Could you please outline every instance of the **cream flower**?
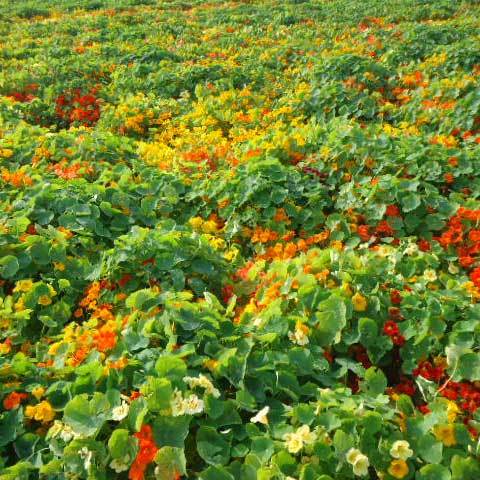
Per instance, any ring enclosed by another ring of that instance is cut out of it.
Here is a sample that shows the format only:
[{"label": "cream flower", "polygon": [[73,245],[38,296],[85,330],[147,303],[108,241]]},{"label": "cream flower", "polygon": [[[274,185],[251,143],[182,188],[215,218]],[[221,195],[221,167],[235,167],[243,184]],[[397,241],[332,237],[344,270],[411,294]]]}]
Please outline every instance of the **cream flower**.
[{"label": "cream flower", "polygon": [[188,376],[183,378],[183,381],[187,383],[191,389],[198,387],[204,388],[206,393],[211,395],[217,398],[220,396],[220,392],[206,376],[200,373],[199,377],[190,377]]},{"label": "cream flower", "polygon": [[199,413],[201,413],[204,409],[204,404],[203,400],[199,399],[197,395],[193,394],[184,400],[184,404],[185,414],[192,415]]},{"label": "cream flower", "polygon": [[181,416],[185,414],[185,406],[182,394],[178,389],[175,389],[171,403],[172,415],[175,416]]},{"label": "cream flower", "polygon": [[317,438],[315,433],[311,431],[310,432],[310,427],[308,425],[304,425],[299,428],[298,428],[296,433],[301,437],[303,442],[306,444],[310,444],[315,442],[316,438]]},{"label": "cream flower", "polygon": [[426,269],[423,273],[423,275],[424,279],[428,282],[433,282],[437,279],[437,275],[434,269]]},{"label": "cream flower", "polygon": [[116,473],[120,473],[129,469],[130,463],[130,458],[127,454],[125,457],[118,459],[113,459],[109,465]]},{"label": "cream flower", "polygon": [[113,408],[112,413],[112,418],[114,421],[118,421],[118,422],[124,419],[128,414],[129,410],[129,406],[126,402],[122,402],[120,406]]},{"label": "cream flower", "polygon": [[405,460],[409,459],[413,455],[413,451],[410,447],[409,442],[404,440],[399,440],[394,442],[390,450],[390,454],[393,458]]},{"label": "cream flower", "polygon": [[251,417],[250,422],[255,423],[260,423],[266,425],[268,425],[268,420],[267,416],[270,410],[270,406],[267,406],[262,409],[253,417]]},{"label": "cream flower", "polygon": [[286,447],[289,453],[297,454],[303,447],[303,441],[302,436],[295,432],[293,433],[289,433],[285,434],[284,439],[286,443]]},{"label": "cream flower", "polygon": [[410,256],[416,254],[419,250],[419,248],[417,244],[413,243],[409,243],[405,249],[404,252],[405,254]]},{"label": "cream flower", "polygon": [[366,476],[368,473],[369,464],[369,460],[367,456],[363,454],[360,450],[352,448],[347,452],[346,457],[348,463],[352,465],[353,469],[353,473],[358,476]]}]

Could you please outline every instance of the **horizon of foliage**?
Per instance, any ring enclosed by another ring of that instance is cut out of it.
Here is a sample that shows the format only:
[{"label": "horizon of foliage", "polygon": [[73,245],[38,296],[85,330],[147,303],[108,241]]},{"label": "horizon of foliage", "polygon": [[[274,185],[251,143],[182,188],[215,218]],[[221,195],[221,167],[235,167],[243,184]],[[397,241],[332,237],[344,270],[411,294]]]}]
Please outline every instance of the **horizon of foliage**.
[{"label": "horizon of foliage", "polygon": [[479,480],[480,468],[480,2],[446,0],[209,0],[6,0],[0,6],[0,480],[64,479],[255,480]]}]

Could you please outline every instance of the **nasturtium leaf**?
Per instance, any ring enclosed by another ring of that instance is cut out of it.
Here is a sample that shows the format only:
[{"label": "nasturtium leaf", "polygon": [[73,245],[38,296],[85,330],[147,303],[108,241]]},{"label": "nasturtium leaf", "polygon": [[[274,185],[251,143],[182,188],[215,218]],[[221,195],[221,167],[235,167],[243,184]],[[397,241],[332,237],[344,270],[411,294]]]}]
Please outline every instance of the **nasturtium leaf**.
[{"label": "nasturtium leaf", "polygon": [[218,466],[210,466],[210,467],[201,473],[200,472],[199,480],[236,480],[224,467]]},{"label": "nasturtium leaf", "polygon": [[19,434],[23,432],[23,415],[20,409],[11,410],[3,412],[0,416],[0,448],[6,445],[15,439]]},{"label": "nasturtium leaf", "polygon": [[442,458],[443,450],[443,444],[436,439],[433,435],[429,434],[423,436],[418,440],[416,449],[421,457],[428,463],[436,464],[441,462]]},{"label": "nasturtium leaf", "polygon": [[224,465],[228,462],[230,455],[230,444],[227,440],[225,435],[218,433],[216,429],[208,426],[201,426],[198,431],[196,437],[197,450],[201,458],[207,463],[213,465]]},{"label": "nasturtium leaf", "polygon": [[465,458],[459,455],[453,455],[451,462],[452,480],[476,480],[480,478],[480,465],[477,459],[471,458]]},{"label": "nasturtium leaf", "polygon": [[13,278],[18,271],[20,267],[18,260],[15,256],[7,255],[0,258],[0,274],[2,278],[8,279]]},{"label": "nasturtium leaf", "polygon": [[442,465],[438,464],[429,464],[421,467],[417,474],[418,480],[451,480],[451,474],[449,469]]},{"label": "nasturtium leaf", "polygon": [[334,342],[335,338],[341,334],[341,330],[346,326],[346,307],[344,301],[339,297],[335,295],[331,295],[328,299],[321,302],[318,306],[318,310],[315,315],[317,322],[317,326],[315,330],[315,336],[318,342],[322,346],[330,345]]},{"label": "nasturtium leaf", "polygon": [[173,390],[170,381],[166,378],[161,378],[149,377],[146,384],[141,389],[142,394],[146,398],[148,410],[152,412],[157,412],[169,408],[172,395],[173,395]]},{"label": "nasturtium leaf", "polygon": [[166,416],[157,416],[153,422],[153,433],[156,444],[160,447],[168,446],[171,447],[183,448],[185,439],[188,434],[191,417],[189,416],[180,416],[176,417]]},{"label": "nasturtium leaf", "polygon": [[368,347],[375,344],[378,338],[378,327],[377,323],[373,320],[367,317],[363,317],[359,319],[358,326],[358,331],[360,335],[360,343],[365,346]]},{"label": "nasturtium leaf", "polygon": [[274,452],[274,443],[270,438],[266,437],[253,437],[251,440],[251,445],[250,449],[252,453],[258,456],[263,464],[267,463]]},{"label": "nasturtium leaf", "polygon": [[109,451],[113,458],[120,458],[124,456],[128,446],[129,440],[129,434],[128,430],[124,429],[115,429],[112,433],[108,441],[108,447]]},{"label": "nasturtium leaf", "polygon": [[158,452],[155,458],[156,467],[155,471],[158,478],[173,479],[186,474],[186,460],[183,448],[177,448],[170,446],[163,446]]},{"label": "nasturtium leaf", "polygon": [[387,385],[387,380],[383,372],[379,369],[375,367],[371,367],[366,370],[364,380],[362,383],[362,389],[368,394],[372,396],[377,396],[385,392]]},{"label": "nasturtium leaf", "polygon": [[142,395],[131,402],[127,418],[130,429],[134,431],[139,431],[143,423],[144,418],[148,411],[147,402]]},{"label": "nasturtium leaf", "polygon": [[459,359],[458,364],[458,373],[461,377],[463,379],[471,381],[475,381],[480,380],[480,354],[471,352],[463,354]]},{"label": "nasturtium leaf", "polygon": [[64,420],[76,433],[87,436],[94,436],[99,430],[110,415],[110,404],[103,393],[96,392],[89,401],[87,394],[76,395],[73,399],[69,401],[65,407],[64,414]]},{"label": "nasturtium leaf", "polygon": [[421,197],[417,194],[412,192],[407,194],[401,198],[402,210],[406,213],[410,212],[415,209],[419,206],[421,202]]},{"label": "nasturtium leaf", "polygon": [[186,376],[187,368],[184,360],[178,357],[166,354],[159,357],[155,365],[155,369],[159,377],[165,377],[169,379],[173,382],[177,382],[182,380]]}]

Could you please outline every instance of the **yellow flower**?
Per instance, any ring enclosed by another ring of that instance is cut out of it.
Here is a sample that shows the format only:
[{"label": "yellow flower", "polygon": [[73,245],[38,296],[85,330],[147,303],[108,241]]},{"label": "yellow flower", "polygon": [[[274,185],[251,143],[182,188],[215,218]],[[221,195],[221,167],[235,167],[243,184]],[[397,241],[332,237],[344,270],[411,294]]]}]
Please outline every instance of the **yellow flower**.
[{"label": "yellow flower", "polygon": [[368,304],[366,298],[361,295],[361,294],[357,292],[354,296],[353,294],[352,301],[354,310],[358,312],[362,312],[366,310]]},{"label": "yellow flower", "polygon": [[409,473],[409,469],[407,464],[405,460],[399,459],[392,461],[388,469],[388,473],[393,477],[397,479],[402,479]]},{"label": "yellow flower", "polygon": [[201,229],[202,226],[204,222],[202,218],[200,217],[194,217],[189,220],[189,223],[193,229],[197,230]]},{"label": "yellow flower", "polygon": [[18,312],[24,311],[25,309],[24,299],[22,298],[20,298],[14,305],[15,311]]},{"label": "yellow flower", "polygon": [[458,413],[460,413],[460,410],[456,403],[452,401],[448,401],[447,411],[447,415],[449,423],[454,423],[456,419]]},{"label": "yellow flower", "polygon": [[31,393],[38,401],[44,395],[45,391],[46,390],[42,387],[41,386],[34,388]]},{"label": "yellow flower", "polygon": [[12,292],[27,292],[31,289],[33,285],[33,281],[31,279],[27,279],[25,280],[20,280],[16,282],[16,285]]},{"label": "yellow flower", "polygon": [[38,404],[34,406],[27,406],[25,410],[25,414],[28,418],[32,418],[43,423],[47,423],[53,420],[56,414],[52,407],[48,401],[43,401]]},{"label": "yellow flower", "polygon": [[55,270],[64,271],[65,269],[65,265],[63,263],[59,262],[53,262],[54,268]]},{"label": "yellow flower", "polygon": [[434,433],[438,440],[442,441],[445,446],[453,446],[456,444],[455,429],[455,425],[440,425],[434,428]]},{"label": "yellow flower", "polygon": [[52,302],[51,298],[47,295],[43,295],[39,297],[38,302],[40,305],[47,306],[51,304]]},{"label": "yellow flower", "polygon": [[239,254],[239,250],[235,247],[232,247],[232,248],[226,251],[223,256],[226,260],[230,262],[234,260],[238,255]]},{"label": "yellow flower", "polygon": [[4,149],[0,150],[0,156],[5,158],[9,158],[13,155],[13,151],[10,149]]},{"label": "yellow flower", "polygon": [[214,233],[218,230],[216,222],[210,220],[203,223],[202,228],[203,232],[208,233]]}]

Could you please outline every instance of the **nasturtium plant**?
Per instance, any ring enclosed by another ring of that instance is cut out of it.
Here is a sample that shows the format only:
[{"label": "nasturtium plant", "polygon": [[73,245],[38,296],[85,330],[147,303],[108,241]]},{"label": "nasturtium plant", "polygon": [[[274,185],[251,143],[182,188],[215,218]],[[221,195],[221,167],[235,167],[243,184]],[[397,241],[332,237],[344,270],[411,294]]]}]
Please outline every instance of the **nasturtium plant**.
[{"label": "nasturtium plant", "polygon": [[478,47],[480,6],[477,1],[375,0],[293,0],[252,2],[136,0],[74,1],[7,0],[0,3],[1,58],[0,101],[0,480],[64,479],[177,480],[476,480],[480,478],[480,180],[480,51]]}]

